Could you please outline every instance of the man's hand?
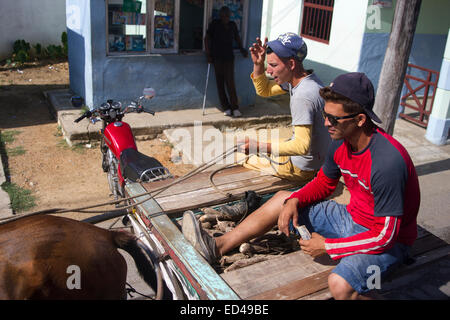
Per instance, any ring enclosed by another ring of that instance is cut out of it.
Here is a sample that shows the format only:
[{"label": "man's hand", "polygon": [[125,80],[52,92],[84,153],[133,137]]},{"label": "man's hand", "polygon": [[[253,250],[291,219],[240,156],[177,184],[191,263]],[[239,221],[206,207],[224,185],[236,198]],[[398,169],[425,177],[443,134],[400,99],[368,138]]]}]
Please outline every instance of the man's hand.
[{"label": "man's hand", "polygon": [[289,223],[292,219],[292,222],[294,226],[298,226],[298,208],[299,200],[295,198],[293,198],[286,201],[280,214],[278,218],[278,226],[279,230],[285,234],[287,236],[289,236]]},{"label": "man's hand", "polygon": [[310,240],[304,240],[300,239],[299,242],[301,249],[306,253],[314,257],[316,257],[322,255],[326,253],[325,246],[325,238],[319,234],[314,232],[313,232]]},{"label": "man's hand", "polygon": [[266,51],[267,43],[268,39],[266,37],[263,45],[262,43],[260,37],[256,38],[256,43],[253,43],[252,47],[250,47],[250,51],[252,60],[254,65],[253,70],[253,74],[256,78],[257,77],[261,75],[264,74],[265,70],[265,66],[264,64],[266,56]]},{"label": "man's hand", "polygon": [[270,154],[271,150],[271,144],[269,143],[259,142],[250,138],[246,137],[245,139],[238,140],[237,143],[239,146],[238,150],[241,152],[245,153],[246,155],[251,154],[256,154],[260,152]]},{"label": "man's hand", "polygon": [[266,36],[265,41],[263,45],[261,40],[258,36],[255,43],[249,49],[250,51],[252,60],[254,64],[260,65],[264,65],[266,53],[268,39]]}]

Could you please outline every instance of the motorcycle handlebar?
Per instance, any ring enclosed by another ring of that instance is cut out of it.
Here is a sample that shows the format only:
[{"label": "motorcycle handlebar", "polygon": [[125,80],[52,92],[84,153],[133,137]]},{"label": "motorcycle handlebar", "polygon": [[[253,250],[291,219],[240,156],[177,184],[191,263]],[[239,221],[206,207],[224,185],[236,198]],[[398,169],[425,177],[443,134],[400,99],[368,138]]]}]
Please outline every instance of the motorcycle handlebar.
[{"label": "motorcycle handlebar", "polygon": [[73,121],[75,122],[76,123],[77,123],[83,119],[87,117],[90,117],[92,115],[91,111],[88,111],[86,112],[81,116]]},{"label": "motorcycle handlebar", "polygon": [[[135,112],[139,113],[144,112],[148,113],[154,116],[155,115],[155,111],[151,110],[146,110],[142,105],[135,102],[131,104],[128,107],[123,110],[119,110],[119,115],[123,115],[130,112]],[[100,113],[100,116],[102,112],[98,108],[96,109],[86,111],[83,115],[73,121],[76,123],[80,122],[83,119],[87,117],[91,117],[94,113],[96,115]],[[108,100],[110,107],[113,101],[112,100]]]},{"label": "motorcycle handlebar", "polygon": [[140,104],[136,104],[130,104],[124,111],[124,113],[133,112],[140,113],[144,112],[149,113],[154,116],[155,115],[155,111],[143,109],[145,108]]}]

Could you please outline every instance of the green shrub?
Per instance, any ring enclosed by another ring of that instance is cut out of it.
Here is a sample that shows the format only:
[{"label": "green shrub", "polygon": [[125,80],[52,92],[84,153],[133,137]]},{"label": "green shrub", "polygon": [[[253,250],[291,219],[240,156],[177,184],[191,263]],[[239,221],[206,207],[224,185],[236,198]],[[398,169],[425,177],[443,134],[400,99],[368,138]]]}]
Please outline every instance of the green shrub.
[{"label": "green shrub", "polygon": [[65,32],[63,32],[61,36],[61,41],[63,45],[63,52],[64,56],[66,56],[67,58],[68,52],[68,42],[67,33]]},{"label": "green shrub", "polygon": [[19,63],[22,64],[30,60],[30,56],[29,53],[23,50],[20,50],[14,57],[14,61]]},{"label": "green shrub", "polygon": [[13,45],[13,52],[10,62],[15,62],[19,64],[23,64],[31,60],[31,58],[35,59],[35,60],[48,58],[53,59],[60,59],[67,58],[68,54],[68,41],[67,34],[64,30],[61,35],[61,41],[62,45],[55,45],[51,44],[46,47],[44,47],[39,43],[32,45],[32,51],[31,48],[30,43],[29,43],[22,39],[16,40]]},{"label": "green shrub", "polygon": [[49,58],[54,59],[60,58],[62,55],[62,48],[63,47],[54,45],[50,45],[46,47],[48,54]]},{"label": "green shrub", "polygon": [[14,61],[19,63],[22,64],[30,60],[30,44],[24,40],[20,39],[15,41],[13,47],[13,57],[12,57]]},{"label": "green shrub", "polygon": [[14,42],[13,49],[13,53],[16,54],[23,50],[23,51],[28,52],[29,52],[30,48],[30,44],[24,40],[22,38],[21,40],[17,40]]}]

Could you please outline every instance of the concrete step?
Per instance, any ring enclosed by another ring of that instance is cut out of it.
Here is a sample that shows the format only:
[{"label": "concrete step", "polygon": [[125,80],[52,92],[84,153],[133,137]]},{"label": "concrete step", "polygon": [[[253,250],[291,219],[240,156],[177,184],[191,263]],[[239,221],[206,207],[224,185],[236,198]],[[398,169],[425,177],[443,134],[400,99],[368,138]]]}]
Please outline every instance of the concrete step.
[{"label": "concrete step", "polygon": [[[226,129],[222,131],[211,125],[198,125],[193,126],[168,129],[163,131],[168,140],[172,145],[174,151],[179,153],[184,164],[200,165],[208,162],[218,157],[235,146],[238,141],[243,140],[247,137],[254,140],[260,139],[261,141],[280,140],[285,140],[291,137],[293,129],[289,126],[269,129],[264,128],[236,129]],[[220,160],[216,165],[209,169],[214,170],[226,164],[238,163],[246,157],[243,153],[238,152]]]},{"label": "concrete step", "polygon": [[[142,139],[155,137],[166,129],[195,126],[200,123],[204,126],[213,126],[218,129],[229,128],[246,128],[258,126],[282,125],[289,126],[291,119],[288,100],[284,99],[264,99],[258,97],[254,106],[249,106],[241,107],[242,117],[238,118],[232,118],[223,115],[223,112],[216,108],[206,108],[204,116],[201,108],[195,109],[169,110],[157,112],[154,117],[147,113],[142,113],[138,114],[134,113],[126,115],[124,119],[131,126],[135,136]],[[101,123],[92,124],[85,118],[77,124],[73,121],[81,115],[81,110],[72,107],[70,99],[73,95],[69,89],[58,90],[46,91],[44,94],[50,103],[52,112],[56,118],[66,140],[69,145],[96,140],[100,138],[99,130],[101,129]],[[152,108],[151,102],[148,102],[147,108]]]}]

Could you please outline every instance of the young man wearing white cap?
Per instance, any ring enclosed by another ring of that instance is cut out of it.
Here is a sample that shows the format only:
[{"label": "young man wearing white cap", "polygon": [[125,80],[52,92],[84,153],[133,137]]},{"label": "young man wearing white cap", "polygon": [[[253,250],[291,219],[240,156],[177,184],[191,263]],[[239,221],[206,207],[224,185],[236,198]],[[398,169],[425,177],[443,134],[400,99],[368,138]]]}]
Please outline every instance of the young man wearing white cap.
[{"label": "young man wearing white cap", "polygon": [[[323,111],[324,123],[332,139],[325,161],[316,178],[296,192],[281,191],[251,214],[234,229],[220,237],[212,238],[201,228],[192,212],[186,212],[183,217],[183,234],[208,261],[212,261],[244,242],[263,234],[276,225],[287,236],[294,226],[305,225],[312,233],[311,240],[300,240],[301,250],[315,257],[325,253],[339,262],[328,278],[329,289],[335,299],[352,299],[365,298],[374,285],[373,276],[379,276],[378,284],[391,272],[408,259],[409,251],[417,236],[417,216],[420,204],[420,192],[418,178],[410,156],[402,145],[371,121],[382,123],[373,111],[374,89],[369,79],[362,73],[355,72],[338,76],[329,87],[321,88],[320,93],[326,102]],[[351,196],[348,206],[325,199],[333,193],[341,176]]]},{"label": "young man wearing white cap", "polygon": [[[264,97],[286,94],[290,94],[290,109],[292,117],[293,135],[291,139],[287,141],[257,142],[247,138],[241,148],[244,153],[265,152],[271,156],[271,163],[260,157],[250,157],[244,165],[249,168],[270,172],[274,167],[275,174],[281,177],[298,181],[306,182],[312,179],[324,161],[330,140],[322,119],[321,113],[324,103],[318,92],[323,86],[317,76],[310,70],[304,70],[303,61],[307,54],[306,44],[301,37],[293,33],[286,33],[281,35],[275,40],[262,44],[259,37],[250,49],[252,60],[254,64],[253,72],[251,75],[257,94]],[[272,76],[274,80],[268,80],[264,64],[267,55],[267,73]]]}]

